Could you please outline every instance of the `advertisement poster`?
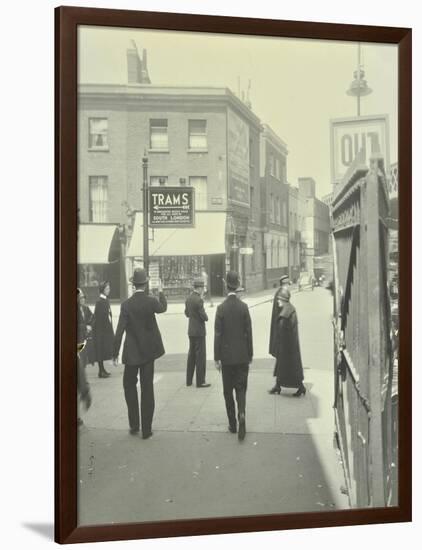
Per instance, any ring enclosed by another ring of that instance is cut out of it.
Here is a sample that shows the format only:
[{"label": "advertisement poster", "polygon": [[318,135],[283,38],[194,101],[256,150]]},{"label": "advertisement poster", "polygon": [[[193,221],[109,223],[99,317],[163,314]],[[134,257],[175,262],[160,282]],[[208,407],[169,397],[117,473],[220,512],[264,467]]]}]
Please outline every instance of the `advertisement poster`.
[{"label": "advertisement poster", "polygon": [[249,128],[247,124],[231,110],[228,110],[228,197],[234,202],[249,207],[250,203],[249,178]]}]

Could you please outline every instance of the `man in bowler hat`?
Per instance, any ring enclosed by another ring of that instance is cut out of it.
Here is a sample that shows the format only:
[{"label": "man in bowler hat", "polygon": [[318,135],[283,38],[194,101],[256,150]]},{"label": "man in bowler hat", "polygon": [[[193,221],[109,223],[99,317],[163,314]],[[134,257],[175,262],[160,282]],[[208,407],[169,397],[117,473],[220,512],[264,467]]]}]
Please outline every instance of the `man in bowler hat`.
[{"label": "man in bowler hat", "polygon": [[211,385],[205,381],[206,373],[206,332],[205,323],[209,320],[204,308],[203,294],[204,292],[204,280],[199,278],[194,280],[193,285],[193,291],[186,300],[185,305],[185,314],[189,321],[188,326],[189,348],[187,362],[186,383],[187,387],[192,385],[193,376],[196,368],[196,386],[199,388],[205,388]]},{"label": "man in bowler hat", "polygon": [[[155,314],[165,312],[167,308],[167,302],[160,284],[158,299],[147,294],[148,278],[144,269],[136,268],[130,280],[135,288],[133,295],[122,303],[119,320],[114,340],[113,361],[117,362],[123,334],[125,331],[126,335],[122,357],[122,361],[124,365],[123,385],[128,411],[130,434],[135,435],[139,432],[141,426],[143,440],[152,436],[152,422],[155,404],[153,383],[154,371],[154,361],[165,353],[160,332],[157,325]],[[141,392],[141,424],[140,419],[137,385],[138,372],[139,373]]]},{"label": "man in bowler hat", "polygon": [[291,283],[288,275],[282,275],[279,281],[280,285],[275,294],[274,294],[272,310],[270,330],[269,353],[275,358],[277,354],[277,344],[276,340],[277,332],[277,323],[279,312],[279,305],[278,307],[280,293],[284,289],[288,289]]},{"label": "man in bowler hat", "polygon": [[235,391],[239,424],[238,435],[239,442],[244,439],[246,431],[245,412],[247,383],[249,367],[253,357],[252,326],[248,307],[238,296],[236,291],[240,289],[239,275],[233,271],[229,271],[226,276],[226,284],[228,292],[226,300],[217,307],[215,321],[214,356],[216,368],[222,371],[223,388],[227,414],[229,422],[229,431],[235,434],[237,430],[235,403],[233,397],[233,391]]}]

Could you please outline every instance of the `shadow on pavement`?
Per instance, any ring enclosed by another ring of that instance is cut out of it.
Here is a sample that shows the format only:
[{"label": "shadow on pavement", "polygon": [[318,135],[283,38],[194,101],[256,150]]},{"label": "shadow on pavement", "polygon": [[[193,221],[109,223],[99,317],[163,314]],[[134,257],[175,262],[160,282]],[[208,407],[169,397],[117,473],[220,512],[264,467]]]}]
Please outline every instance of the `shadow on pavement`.
[{"label": "shadow on pavement", "polygon": [[52,541],[54,540],[54,525],[49,523],[23,523],[22,526],[27,529],[37,533],[43,537]]}]

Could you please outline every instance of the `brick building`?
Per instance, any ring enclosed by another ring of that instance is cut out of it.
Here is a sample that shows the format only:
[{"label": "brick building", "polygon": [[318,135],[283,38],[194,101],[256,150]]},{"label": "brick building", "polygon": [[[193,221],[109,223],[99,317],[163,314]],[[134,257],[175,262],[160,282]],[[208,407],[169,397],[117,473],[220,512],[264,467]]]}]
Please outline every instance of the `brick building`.
[{"label": "brick building", "polygon": [[317,198],[315,194],[315,179],[308,177],[298,179],[299,189],[299,193],[305,198],[305,213],[303,237],[303,241],[305,242],[306,270],[311,273],[314,269],[314,257],[317,257],[329,254],[330,220],[330,211],[329,206]]},{"label": "brick building", "polygon": [[260,139],[261,201],[262,206],[261,215],[261,223],[264,234],[264,255],[266,268],[265,277],[265,288],[277,287],[280,276],[289,272],[289,188],[287,181],[286,168],[287,146],[275,133],[269,125],[264,124]]},{"label": "brick building", "polygon": [[[223,294],[223,278],[228,267],[240,271],[243,285],[249,290],[263,289],[265,269],[261,222],[260,155],[260,121],[248,105],[226,88],[154,86],[150,83],[145,50],[140,58],[133,44],[127,52],[128,83],[120,85],[96,84],[80,84],[78,98],[78,167],[78,193],[80,230],[79,249],[79,283],[88,295],[94,296],[99,281],[106,278],[112,281],[112,297],[122,299],[127,293],[127,279],[134,266],[142,263],[142,156],[147,152],[149,186],[192,186],[195,190],[195,227],[191,229],[150,229],[150,262],[157,265],[165,286],[170,293],[185,293],[190,286],[192,278],[204,264],[208,273],[211,292],[216,295]],[[252,256],[241,254],[244,248],[253,250]]]}]

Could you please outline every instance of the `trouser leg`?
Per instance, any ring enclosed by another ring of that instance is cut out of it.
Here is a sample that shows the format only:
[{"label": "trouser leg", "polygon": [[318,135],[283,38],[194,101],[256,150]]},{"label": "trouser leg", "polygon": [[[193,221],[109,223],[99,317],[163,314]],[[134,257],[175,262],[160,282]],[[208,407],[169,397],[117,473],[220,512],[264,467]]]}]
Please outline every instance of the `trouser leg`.
[{"label": "trouser leg", "polygon": [[236,394],[236,398],[238,410],[238,414],[245,414],[246,402],[246,396],[248,373],[249,369],[249,365],[245,364],[236,366],[235,375],[234,385]]},{"label": "trouser leg", "polygon": [[128,410],[128,415],[129,425],[132,430],[139,430],[140,425],[138,393],[137,386],[137,380],[138,366],[125,365],[123,379],[124,394]]},{"label": "trouser leg", "polygon": [[189,348],[187,361],[186,382],[187,385],[191,385],[192,383],[194,373],[195,369],[195,345],[194,338],[190,337],[189,338]]},{"label": "trouser leg", "polygon": [[205,383],[206,375],[206,343],[205,336],[201,337],[195,338],[195,353],[196,375],[196,382],[197,386]]},{"label": "trouser leg", "polygon": [[233,376],[232,367],[222,365],[222,372],[223,390],[227,414],[230,426],[236,426],[236,417],[235,404],[233,396]]},{"label": "trouser leg", "polygon": [[140,370],[141,398],[141,419],[142,433],[145,435],[151,432],[155,404],[153,380],[154,376],[154,361],[141,365]]}]

